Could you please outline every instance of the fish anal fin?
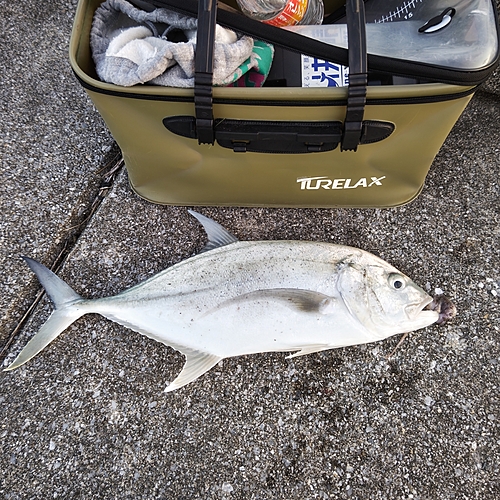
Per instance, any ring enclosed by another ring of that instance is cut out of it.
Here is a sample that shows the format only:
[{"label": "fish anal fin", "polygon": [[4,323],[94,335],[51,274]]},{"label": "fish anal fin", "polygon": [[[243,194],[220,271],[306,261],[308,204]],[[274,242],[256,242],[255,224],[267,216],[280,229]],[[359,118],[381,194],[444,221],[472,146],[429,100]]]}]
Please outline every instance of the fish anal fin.
[{"label": "fish anal fin", "polygon": [[286,359],[291,359],[305,355],[314,353],[319,352],[333,348],[332,347],[332,346],[324,344],[313,344],[315,345],[305,346],[303,347],[298,351],[286,357]]},{"label": "fish anal fin", "polygon": [[171,392],[184,386],[195,380],[208,371],[220,361],[222,357],[207,353],[180,347],[173,347],[186,355],[186,360],[183,368],[177,377],[165,388],[165,392]]},{"label": "fish anal fin", "polygon": [[206,231],[208,238],[208,242],[200,252],[201,253],[220,247],[239,241],[237,237],[228,231],[222,226],[211,219],[192,210],[187,210],[191,215],[196,218]]}]

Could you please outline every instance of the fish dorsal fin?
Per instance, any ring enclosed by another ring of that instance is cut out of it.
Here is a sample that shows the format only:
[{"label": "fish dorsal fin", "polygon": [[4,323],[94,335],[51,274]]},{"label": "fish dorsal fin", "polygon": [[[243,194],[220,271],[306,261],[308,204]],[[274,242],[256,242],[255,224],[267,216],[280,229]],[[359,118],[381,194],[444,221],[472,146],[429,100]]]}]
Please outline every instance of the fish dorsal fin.
[{"label": "fish dorsal fin", "polygon": [[238,241],[237,237],[228,231],[222,226],[213,220],[194,211],[188,209],[188,212],[200,222],[206,231],[208,238],[208,242],[200,253],[230,244]]},{"label": "fish dorsal fin", "polygon": [[286,359],[292,359],[301,356],[318,352],[330,349],[333,347],[331,345],[323,344],[313,344],[315,345],[310,345],[302,348],[298,351],[286,357]]},{"label": "fish dorsal fin", "polygon": [[293,309],[297,309],[303,312],[311,313],[330,314],[334,312],[335,304],[335,299],[322,293],[303,289],[276,288],[272,289],[267,289],[257,290],[243,294],[223,302],[215,309],[208,312],[206,315],[231,305],[251,301],[257,301],[265,299],[278,301],[283,303]]},{"label": "fish dorsal fin", "polygon": [[175,379],[166,387],[165,392],[170,392],[180,388],[190,383],[208,371],[219,362],[222,358],[218,356],[188,348],[175,346],[174,348],[185,355],[186,359],[183,369]]}]

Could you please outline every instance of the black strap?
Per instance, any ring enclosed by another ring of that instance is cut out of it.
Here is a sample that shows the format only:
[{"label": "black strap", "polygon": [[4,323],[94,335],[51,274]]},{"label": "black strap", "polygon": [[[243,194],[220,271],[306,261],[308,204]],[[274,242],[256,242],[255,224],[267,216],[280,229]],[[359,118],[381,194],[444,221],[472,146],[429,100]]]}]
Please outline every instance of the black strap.
[{"label": "black strap", "polygon": [[[350,70],[347,106],[341,145],[341,149],[355,151],[360,142],[362,132],[364,109],[366,102],[367,70],[367,61],[364,4],[362,0],[347,0],[346,6],[349,47],[348,52],[348,61]],[[216,0],[198,0],[198,22],[197,45],[195,60],[195,110],[197,135],[199,144],[213,144],[215,139],[213,128],[212,89],[213,65],[213,52],[217,7]],[[263,27],[265,33],[269,27],[280,30],[280,36],[290,32],[245,18],[246,29],[251,31],[253,36],[260,38],[257,32]],[[159,0],[165,3],[176,3],[178,0]],[[238,21],[242,18],[241,14],[236,14]],[[247,26],[255,23],[252,29]],[[184,0],[184,7],[189,0]],[[227,10],[227,14],[235,14]]]},{"label": "black strap", "polygon": [[364,4],[362,0],[348,0],[346,4],[349,56],[349,75],[348,98],[341,147],[341,151],[356,151],[358,144],[359,146],[362,132],[364,111],[366,103],[366,95],[368,75],[367,74],[367,59],[365,17]]},{"label": "black strap", "polygon": [[195,107],[196,127],[199,144],[215,144],[212,93],[214,55],[215,32],[216,24],[217,0],[199,0],[197,37],[195,61],[194,98]]},{"label": "black strap", "polygon": [[[195,66],[195,116],[175,116],[167,117],[162,121],[168,130],[178,135],[198,140],[199,144],[213,144],[216,139],[220,146],[232,149],[236,152],[290,153],[306,153],[332,151],[340,142],[342,150],[356,150],[358,145],[377,142],[388,137],[394,129],[394,124],[377,121],[363,121],[364,109],[366,103],[367,63],[364,9],[362,0],[348,0],[348,27],[350,75],[345,123],[332,121],[318,122],[290,122],[220,119],[214,120],[212,108],[212,81],[214,33],[216,9],[215,0],[200,0],[198,19],[198,33]],[[277,28],[281,34],[290,32]],[[259,27],[264,24],[257,23]]]}]

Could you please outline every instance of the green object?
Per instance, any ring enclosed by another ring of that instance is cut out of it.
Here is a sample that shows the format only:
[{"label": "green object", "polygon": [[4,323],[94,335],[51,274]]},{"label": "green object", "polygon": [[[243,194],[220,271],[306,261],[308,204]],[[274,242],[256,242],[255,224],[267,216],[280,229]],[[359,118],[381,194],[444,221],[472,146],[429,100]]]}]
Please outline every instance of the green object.
[{"label": "green object", "polygon": [[273,59],[274,49],[272,45],[259,40],[254,40],[254,45],[251,57],[248,58],[238,69],[234,74],[230,84],[227,86],[246,87],[261,87],[264,83],[270,70]]}]

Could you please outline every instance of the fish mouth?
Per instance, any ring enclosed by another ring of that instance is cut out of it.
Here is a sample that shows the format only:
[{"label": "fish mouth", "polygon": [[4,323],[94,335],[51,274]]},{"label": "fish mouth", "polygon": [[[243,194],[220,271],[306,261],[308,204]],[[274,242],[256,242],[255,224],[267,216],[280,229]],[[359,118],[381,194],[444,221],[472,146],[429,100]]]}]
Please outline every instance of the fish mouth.
[{"label": "fish mouth", "polygon": [[411,321],[417,321],[429,324],[435,323],[439,325],[451,320],[456,316],[457,312],[455,305],[445,295],[439,295],[433,298],[429,296],[420,302],[408,305],[405,309],[406,314]]},{"label": "fish mouth", "polygon": [[433,311],[433,309],[429,309],[429,307],[433,302],[434,298],[428,296],[421,301],[414,303],[408,304],[405,308],[405,312],[408,318],[413,321],[418,317],[430,310]]}]

